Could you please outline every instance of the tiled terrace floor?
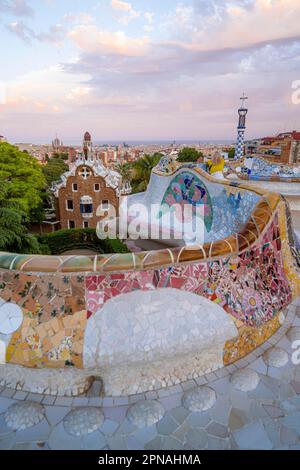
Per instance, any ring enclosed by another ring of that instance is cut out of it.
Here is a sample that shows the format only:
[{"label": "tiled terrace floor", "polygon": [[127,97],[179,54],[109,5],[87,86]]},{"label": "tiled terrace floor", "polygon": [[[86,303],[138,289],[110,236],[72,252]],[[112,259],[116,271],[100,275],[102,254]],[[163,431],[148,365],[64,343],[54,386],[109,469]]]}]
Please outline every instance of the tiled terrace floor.
[{"label": "tiled terrace floor", "polygon": [[[289,307],[286,321],[280,330],[271,340],[236,364],[222,369],[199,379],[156,392],[149,392],[144,395],[116,398],[100,397],[100,383],[96,381],[87,395],[73,398],[47,396],[0,388],[0,449],[109,449],[113,450],[134,449],[170,450],[177,449],[300,449],[300,366],[292,363],[291,356],[294,351],[286,334],[292,326],[300,327],[300,304],[299,299]],[[105,422],[95,431],[80,437],[75,437],[65,431],[63,420],[74,407],[102,407]],[[7,409],[13,404],[22,401],[31,401],[40,403],[43,407],[44,419],[34,426],[20,431],[14,431],[7,427],[4,416]],[[156,400],[163,405],[166,414],[155,424],[139,429],[126,418],[129,407],[142,399]],[[217,398],[213,407],[204,412],[191,412],[182,405],[182,396],[188,390],[196,386],[205,384],[215,390]],[[249,392],[235,390],[230,380],[232,373],[238,369],[246,367],[255,370],[261,379],[256,389]],[[268,367],[261,354],[275,345],[288,353],[289,361],[283,368]]]}]

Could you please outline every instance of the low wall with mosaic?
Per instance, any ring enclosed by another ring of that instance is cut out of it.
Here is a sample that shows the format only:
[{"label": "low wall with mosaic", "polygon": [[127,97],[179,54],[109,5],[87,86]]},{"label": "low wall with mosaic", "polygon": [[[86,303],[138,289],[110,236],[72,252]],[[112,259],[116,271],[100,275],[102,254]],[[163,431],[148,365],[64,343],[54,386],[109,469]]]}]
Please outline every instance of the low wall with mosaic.
[{"label": "low wall with mosaic", "polygon": [[[217,208],[216,202],[208,199],[220,198],[237,210],[244,199],[250,204],[248,216],[239,223],[221,228],[224,234],[222,239],[214,238],[214,214],[206,213],[210,217],[207,227],[207,241],[200,247],[176,247],[144,252],[108,255],[78,256],[40,256],[0,253],[0,357],[2,364],[0,371],[15,366],[33,369],[55,369],[82,370],[86,377],[99,376],[103,379],[105,394],[110,395],[130,394],[163,387],[204,374],[238,360],[272,336],[283,322],[283,311],[300,292],[299,256],[295,246],[288,204],[279,195],[251,189],[239,183],[217,182],[200,169],[183,167],[173,168],[170,182],[161,193],[161,199],[173,194],[171,190],[181,185],[182,194],[186,197],[186,188],[201,183],[196,199],[205,198],[203,202]],[[189,183],[185,184],[182,174],[188,172]],[[200,188],[208,188],[209,194],[204,195]],[[225,217],[218,222],[224,224]],[[167,177],[155,175],[162,179]]]},{"label": "low wall with mosaic", "polygon": [[263,158],[259,157],[246,157],[235,162],[231,162],[227,164],[224,170],[224,174],[228,176],[231,175],[236,175],[238,178],[246,180],[263,181],[272,181],[295,182],[300,182],[300,165],[290,165],[270,162]]}]

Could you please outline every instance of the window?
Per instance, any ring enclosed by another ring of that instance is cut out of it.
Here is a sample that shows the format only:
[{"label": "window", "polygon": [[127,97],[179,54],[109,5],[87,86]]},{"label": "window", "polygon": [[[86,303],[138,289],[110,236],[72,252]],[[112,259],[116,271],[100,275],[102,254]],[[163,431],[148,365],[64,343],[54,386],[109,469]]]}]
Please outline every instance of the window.
[{"label": "window", "polygon": [[89,196],[82,196],[80,200],[80,212],[83,217],[92,217],[93,215],[93,201],[91,197]]},{"label": "window", "polygon": [[68,223],[69,229],[71,229],[75,228],[75,222],[73,220],[69,220]]},{"label": "window", "polygon": [[88,178],[91,174],[91,170],[87,167],[85,166],[80,170],[79,174],[84,180],[88,179]]},{"label": "window", "polygon": [[80,204],[80,210],[81,214],[91,214],[93,211],[93,205],[91,204]]},{"label": "window", "polygon": [[103,200],[101,201],[102,209],[108,209],[109,205],[109,201],[107,200]]},{"label": "window", "polygon": [[83,228],[88,228],[89,226],[89,225],[88,221],[84,221],[83,224]]},{"label": "window", "polygon": [[100,184],[98,183],[97,182],[94,186],[94,191],[96,192],[100,191]]},{"label": "window", "polygon": [[67,205],[67,210],[72,211],[74,208],[73,204],[73,200],[69,200],[69,198],[66,203]]},{"label": "window", "polygon": [[77,183],[73,183],[72,188],[73,192],[77,192],[78,191],[78,187]]}]

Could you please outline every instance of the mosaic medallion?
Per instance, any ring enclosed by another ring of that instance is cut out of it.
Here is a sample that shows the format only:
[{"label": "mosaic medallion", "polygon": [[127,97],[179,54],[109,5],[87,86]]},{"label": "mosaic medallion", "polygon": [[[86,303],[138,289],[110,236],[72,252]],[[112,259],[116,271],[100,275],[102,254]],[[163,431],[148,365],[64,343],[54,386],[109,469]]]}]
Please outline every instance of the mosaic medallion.
[{"label": "mosaic medallion", "polygon": [[8,302],[5,303],[0,306],[0,333],[7,335],[11,334],[17,330],[21,325],[23,321],[23,316],[22,309],[18,305]]},{"label": "mosaic medallion", "polygon": [[[197,215],[196,207],[203,205],[204,207],[204,221],[207,232],[211,230],[213,218],[213,214],[212,201],[208,190],[203,182],[195,175],[187,171],[177,175],[172,181],[169,186],[163,197],[161,204],[168,207],[172,212],[172,207],[176,204],[181,206],[182,210],[185,205],[192,205],[193,216]],[[159,216],[162,217],[162,211]]]}]

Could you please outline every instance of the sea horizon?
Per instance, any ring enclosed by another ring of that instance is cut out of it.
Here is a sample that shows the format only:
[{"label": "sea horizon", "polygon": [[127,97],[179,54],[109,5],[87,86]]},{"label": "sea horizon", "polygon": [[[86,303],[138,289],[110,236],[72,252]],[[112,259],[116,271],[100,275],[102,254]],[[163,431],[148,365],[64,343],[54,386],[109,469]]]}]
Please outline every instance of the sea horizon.
[{"label": "sea horizon", "polygon": [[[96,140],[92,143],[97,146],[117,146],[115,145],[125,144],[129,146],[154,145],[173,145],[171,144],[180,145],[186,144],[193,145],[208,145],[212,144],[221,145],[233,145],[234,143],[233,138],[232,140],[216,139],[209,139],[201,140],[197,139],[167,140],[127,140],[120,139],[118,140]],[[14,145],[22,144],[25,145],[51,145],[53,142],[25,142],[19,141],[14,143]],[[82,141],[62,140],[64,146],[82,146]]]}]

